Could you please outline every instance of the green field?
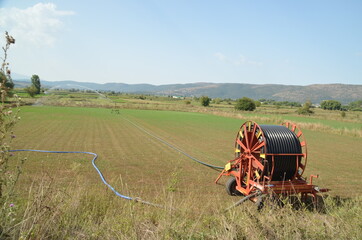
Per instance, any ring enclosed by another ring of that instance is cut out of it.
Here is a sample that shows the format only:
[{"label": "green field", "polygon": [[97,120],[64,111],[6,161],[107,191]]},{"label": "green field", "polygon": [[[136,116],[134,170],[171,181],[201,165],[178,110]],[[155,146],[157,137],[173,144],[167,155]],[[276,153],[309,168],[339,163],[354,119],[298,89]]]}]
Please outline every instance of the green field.
[{"label": "green field", "polygon": [[[39,192],[46,191],[44,202],[51,208],[64,213],[55,216],[52,212],[40,212],[57,222],[56,227],[45,225],[52,231],[60,230],[56,236],[70,237],[77,232],[95,234],[94,238],[104,236],[106,229],[121,233],[109,232],[106,238],[159,239],[226,239],[247,235],[252,239],[263,237],[289,238],[288,232],[295,226],[291,225],[282,231],[265,231],[265,226],[272,225],[278,229],[283,229],[275,216],[289,216],[293,210],[265,208],[277,215],[270,217],[267,212],[259,214],[250,201],[228,215],[222,211],[238,199],[226,194],[224,187],[225,178],[218,185],[213,184],[218,172],[198,164],[132,125],[129,120],[202,161],[220,166],[233,158],[234,140],[240,125],[247,120],[193,112],[120,109],[120,114],[112,113],[111,109],[99,108],[40,106],[21,107],[21,120],[14,129],[16,137],[12,143],[12,149],[34,149],[60,151],[85,151],[97,153],[99,157],[97,164],[109,183],[122,194],[178,209],[177,212],[161,210],[153,207],[134,204],[115,196],[101,181],[97,173],[91,164],[91,157],[82,154],[17,153],[11,158],[18,159],[27,157],[17,190],[22,199],[28,199],[30,185]],[[305,176],[318,173],[321,177],[313,182],[319,186],[333,189],[327,195],[344,199],[360,199],[362,192],[361,175],[359,171],[362,167],[362,138],[358,137],[305,129],[304,133],[308,144],[308,163]],[[358,207],[352,214],[343,209],[326,215],[303,211],[298,213],[310,221],[293,235],[302,238],[333,236],[333,230],[338,226],[343,227],[338,236],[360,236],[360,231],[354,231],[348,220],[352,221],[361,208],[352,204],[351,209]],[[257,218],[262,227],[257,233],[250,232],[254,225],[251,221],[250,215],[260,214]],[[50,234],[35,223],[32,231],[44,234]],[[143,230],[135,229],[133,225],[143,225]],[[237,226],[229,225],[230,221],[238,221]],[[327,231],[324,235],[317,234],[320,229]],[[79,230],[72,229],[72,225],[78,226]],[[332,227],[323,227],[326,222]],[[245,224],[245,229],[237,230]],[[312,220],[316,217],[320,220]]]},{"label": "green field", "polygon": [[[116,180],[121,176],[133,194],[144,191],[148,193],[141,196],[148,198],[159,191],[149,189],[157,185],[158,190],[167,188],[168,181],[175,171],[180,179],[178,186],[180,191],[199,191],[203,188],[212,195],[216,194],[223,198],[225,194],[221,187],[211,184],[218,173],[194,162],[136,128],[123,118],[129,119],[200,160],[217,165],[222,166],[233,157],[234,140],[240,125],[248,119],[242,120],[198,113],[136,110],[122,110],[120,114],[112,114],[110,109],[91,108],[46,107],[23,107],[21,114],[22,119],[15,130],[18,136],[14,142],[13,148],[67,151],[89,151],[99,154],[98,162],[106,177],[111,180]],[[350,169],[362,169],[362,148],[362,138],[339,135],[317,131],[303,130],[308,144],[308,165],[306,174],[320,174],[318,182],[323,186],[334,189],[330,194],[349,196],[358,195],[362,193],[361,173]],[[28,164],[35,168],[33,161],[42,164],[41,170],[67,172],[74,163],[71,156],[51,155],[44,158],[43,154],[28,153]],[[88,160],[75,161],[81,165],[77,171],[81,171],[95,183],[99,183],[95,173]],[[209,194],[203,194],[201,197],[209,198]],[[38,171],[33,175],[39,175]],[[191,189],[190,184],[195,185]]]}]

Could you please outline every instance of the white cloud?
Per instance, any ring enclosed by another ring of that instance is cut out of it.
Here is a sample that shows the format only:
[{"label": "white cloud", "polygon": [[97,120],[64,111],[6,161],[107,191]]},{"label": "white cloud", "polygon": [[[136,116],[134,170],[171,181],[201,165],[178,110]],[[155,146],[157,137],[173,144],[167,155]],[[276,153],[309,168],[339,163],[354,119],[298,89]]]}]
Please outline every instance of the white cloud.
[{"label": "white cloud", "polygon": [[0,27],[6,29],[16,40],[30,42],[36,45],[53,45],[56,40],[56,34],[64,28],[64,25],[61,18],[65,16],[74,15],[75,13],[71,11],[59,11],[54,3],[39,3],[31,7],[25,9],[11,8],[0,8]]},{"label": "white cloud", "polygon": [[261,66],[264,64],[261,62],[249,59],[242,55],[240,55],[234,62],[234,64],[238,66],[241,65],[250,65]]},{"label": "white cloud", "polygon": [[239,57],[232,59],[223,54],[219,52],[215,53],[214,56],[218,58],[220,61],[229,63],[236,66],[247,65],[262,66],[263,64],[262,62],[249,59],[242,55],[239,55]]},{"label": "white cloud", "polygon": [[215,56],[221,61],[226,61],[226,56],[223,54],[219,52],[217,53],[215,53],[214,56]]}]

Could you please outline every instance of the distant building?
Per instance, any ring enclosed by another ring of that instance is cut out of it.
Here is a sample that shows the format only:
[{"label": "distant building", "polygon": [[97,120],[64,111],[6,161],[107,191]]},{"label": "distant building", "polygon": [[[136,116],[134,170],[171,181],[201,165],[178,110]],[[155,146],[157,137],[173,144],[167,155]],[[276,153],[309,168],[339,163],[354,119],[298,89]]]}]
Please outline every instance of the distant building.
[{"label": "distant building", "polygon": [[172,96],[173,99],[185,99],[185,97],[183,96]]}]

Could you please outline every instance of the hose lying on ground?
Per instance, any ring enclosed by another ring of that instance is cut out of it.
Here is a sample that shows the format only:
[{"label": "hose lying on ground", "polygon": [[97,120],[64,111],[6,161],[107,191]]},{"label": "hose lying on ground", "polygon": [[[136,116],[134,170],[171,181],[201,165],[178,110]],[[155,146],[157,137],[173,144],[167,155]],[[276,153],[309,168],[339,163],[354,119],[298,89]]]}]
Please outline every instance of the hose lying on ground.
[{"label": "hose lying on ground", "polygon": [[52,151],[42,150],[22,149],[19,149],[15,150],[9,150],[9,152],[33,152],[63,154],[86,154],[91,155],[93,156],[92,163],[93,167],[95,168],[99,175],[103,183],[110,189],[118,196],[122,198],[127,200],[131,200],[145,204],[150,205],[157,207],[164,208],[164,206],[163,205],[155,204],[150,202],[144,201],[139,198],[127,196],[120,193],[111,186],[105,179],[102,173],[96,165],[95,162],[98,157],[99,156],[95,153],[91,152],[75,151]]}]

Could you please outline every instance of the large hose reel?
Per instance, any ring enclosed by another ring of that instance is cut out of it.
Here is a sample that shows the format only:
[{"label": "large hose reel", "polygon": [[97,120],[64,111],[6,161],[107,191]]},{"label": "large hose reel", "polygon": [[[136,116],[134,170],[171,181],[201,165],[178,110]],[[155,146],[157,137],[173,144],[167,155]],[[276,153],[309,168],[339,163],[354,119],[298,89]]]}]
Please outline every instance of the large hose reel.
[{"label": "large hose reel", "polygon": [[241,194],[247,196],[257,193],[266,193],[271,190],[276,193],[289,194],[301,193],[305,195],[309,193],[314,195],[319,191],[329,191],[326,189],[319,190],[316,186],[312,185],[312,178],[317,176],[312,175],[309,185],[302,176],[306,166],[307,160],[307,146],[303,134],[295,124],[290,123],[286,123],[282,125],[260,125],[251,121],[246,121],[240,128],[235,141],[235,159],[228,161],[224,169],[215,182],[216,182],[223,176],[229,176],[233,177],[226,183],[228,193],[232,195],[237,195]]}]

